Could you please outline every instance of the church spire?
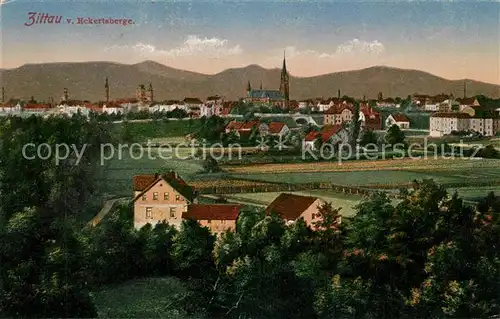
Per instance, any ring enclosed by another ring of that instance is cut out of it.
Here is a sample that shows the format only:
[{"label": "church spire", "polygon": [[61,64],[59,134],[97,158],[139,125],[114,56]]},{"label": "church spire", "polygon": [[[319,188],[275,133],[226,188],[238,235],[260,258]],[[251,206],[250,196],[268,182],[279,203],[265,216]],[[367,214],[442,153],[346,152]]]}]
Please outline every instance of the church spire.
[{"label": "church spire", "polygon": [[285,50],[284,52],[283,65],[281,75],[280,90],[279,90],[282,95],[284,99],[284,108],[288,108],[289,106],[289,76],[286,67],[286,61]]},{"label": "church spire", "polygon": [[283,60],[282,73],[287,73],[286,66],[286,52],[284,49],[284,56]]},{"label": "church spire", "polygon": [[250,81],[248,81],[247,86],[247,92],[253,91],[252,90]]}]

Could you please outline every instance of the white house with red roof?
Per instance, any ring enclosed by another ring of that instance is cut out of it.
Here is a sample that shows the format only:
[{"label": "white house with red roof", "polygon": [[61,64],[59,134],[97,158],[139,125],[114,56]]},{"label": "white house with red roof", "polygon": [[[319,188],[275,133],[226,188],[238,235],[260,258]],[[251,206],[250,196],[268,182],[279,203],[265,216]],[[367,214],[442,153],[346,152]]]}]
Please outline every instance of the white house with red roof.
[{"label": "white house with red roof", "polygon": [[48,104],[30,103],[26,103],[22,108],[22,112],[24,113],[28,113],[38,115],[46,115],[56,111],[57,109],[50,107],[52,106]]},{"label": "white house with red roof", "polygon": [[410,121],[406,115],[402,114],[390,114],[387,118],[385,122],[385,127],[390,127],[393,125],[397,125],[401,129],[409,129],[410,127]]},{"label": "white house with red roof", "polygon": [[268,131],[269,131],[269,127],[266,123],[262,123],[259,121],[249,121],[245,122],[231,121],[225,128],[225,132],[228,133],[233,132],[239,137],[242,135],[248,135],[253,129],[257,129],[258,130],[260,135],[267,135]]},{"label": "white house with red roof", "polygon": [[221,116],[224,103],[224,99],[221,97],[217,95],[213,96],[209,96],[201,108],[201,116],[209,117],[210,116]]},{"label": "white house with red roof", "polygon": [[203,107],[204,103],[198,98],[194,98],[186,97],[183,101],[185,105],[187,113],[192,117],[197,118],[201,116],[201,108]]},{"label": "white house with red roof", "polygon": [[197,193],[193,187],[189,185],[178,175],[174,172],[169,172],[165,174],[137,175],[133,179],[133,185],[134,227],[138,229],[148,224],[153,226],[161,222],[165,222],[177,228],[181,226],[183,220],[189,219],[198,221],[201,226],[209,228],[210,231],[218,235],[227,231],[234,231],[236,227],[236,222],[240,212],[240,205],[228,204],[197,204]]},{"label": "white house with red roof", "polygon": [[322,144],[332,144],[330,145],[347,144],[349,141],[349,132],[345,128],[340,125],[334,125],[332,126],[326,125],[319,131],[313,131],[307,134],[304,139],[303,144],[303,148],[309,149],[316,150],[316,142],[320,139]]},{"label": "white house with red roof", "polygon": [[18,100],[12,100],[5,103],[0,104],[0,113],[15,114],[20,114],[22,110],[22,106],[20,101]]},{"label": "white house with red roof", "polygon": [[270,122],[268,125],[267,134],[274,136],[277,136],[282,137],[289,133],[290,131],[289,127],[283,122]]}]

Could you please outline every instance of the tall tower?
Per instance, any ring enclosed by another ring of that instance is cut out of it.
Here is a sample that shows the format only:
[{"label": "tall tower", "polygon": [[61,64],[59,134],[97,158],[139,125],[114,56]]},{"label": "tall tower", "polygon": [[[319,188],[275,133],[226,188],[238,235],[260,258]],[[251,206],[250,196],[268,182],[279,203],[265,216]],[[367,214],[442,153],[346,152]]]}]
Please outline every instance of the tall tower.
[{"label": "tall tower", "polygon": [[262,82],[261,80],[260,86],[260,90],[263,90]]},{"label": "tall tower", "polygon": [[247,86],[247,97],[250,97],[251,95],[252,88],[251,85],[250,81],[248,81]]},{"label": "tall tower", "polygon": [[106,76],[105,83],[105,94],[106,102],[109,102],[109,86],[108,79]]},{"label": "tall tower", "polygon": [[136,93],[137,100],[142,101],[144,101],[145,97],[145,86],[142,84],[138,86]]},{"label": "tall tower", "polygon": [[63,93],[63,99],[64,101],[68,101],[69,97],[68,93],[68,89],[66,88],[64,88]]},{"label": "tall tower", "polygon": [[288,108],[289,104],[289,76],[286,67],[286,60],[285,53],[284,51],[283,67],[282,65],[281,78],[280,91],[283,96],[285,100],[285,108]]},{"label": "tall tower", "polygon": [[148,90],[148,94],[147,99],[151,102],[153,102],[153,96],[154,98],[153,91],[153,87],[151,83],[150,83],[147,92]]},{"label": "tall tower", "polygon": [[466,81],[464,78],[463,89],[463,98],[465,99],[467,97],[466,88]]},{"label": "tall tower", "polygon": [[2,85],[1,91],[2,97],[1,95],[2,101],[2,103],[5,103],[5,93],[4,88]]}]

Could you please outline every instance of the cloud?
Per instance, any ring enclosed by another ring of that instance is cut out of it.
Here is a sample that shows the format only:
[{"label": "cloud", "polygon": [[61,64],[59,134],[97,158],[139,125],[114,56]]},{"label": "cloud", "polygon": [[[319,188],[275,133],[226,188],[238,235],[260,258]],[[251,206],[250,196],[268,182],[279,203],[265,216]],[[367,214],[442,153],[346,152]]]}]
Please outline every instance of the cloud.
[{"label": "cloud", "polygon": [[130,49],[134,52],[144,56],[150,57],[154,56],[159,57],[175,57],[196,56],[198,55],[206,57],[218,57],[238,55],[243,52],[240,45],[228,46],[228,40],[216,38],[201,38],[197,36],[191,35],[178,47],[166,50],[160,49],[153,45],[142,43],[138,43],[132,46],[115,46],[105,49],[105,51],[125,50]]},{"label": "cloud", "polygon": [[344,43],[338,46],[336,52],[339,53],[355,53],[359,52],[380,54],[385,51],[385,46],[380,42],[376,40],[369,42],[360,40],[355,38]]},{"label": "cloud", "polygon": [[353,39],[342,44],[338,46],[335,52],[321,52],[313,50],[299,50],[294,46],[289,46],[285,48],[286,57],[292,59],[298,57],[316,58],[323,59],[327,59],[338,58],[348,53],[367,53],[376,55],[385,52],[385,46],[380,42],[376,40],[371,42],[363,41],[357,39]]}]

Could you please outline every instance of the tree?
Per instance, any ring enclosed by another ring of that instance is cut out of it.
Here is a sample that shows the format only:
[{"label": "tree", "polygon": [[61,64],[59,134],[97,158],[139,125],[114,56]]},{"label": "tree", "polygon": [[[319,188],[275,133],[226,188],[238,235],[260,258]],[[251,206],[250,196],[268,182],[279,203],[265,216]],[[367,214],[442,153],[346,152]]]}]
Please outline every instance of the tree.
[{"label": "tree", "polygon": [[206,173],[213,173],[221,171],[221,170],[216,159],[211,155],[209,155],[203,162],[203,167]]},{"label": "tree", "polygon": [[64,225],[65,221],[47,219],[47,215],[42,211],[35,208],[31,208],[15,214],[11,217],[6,225],[0,226],[0,259],[2,263],[0,270],[0,314],[9,317],[78,317],[85,318],[98,316],[96,310],[89,295],[84,276],[81,271],[83,257],[81,245],[72,229]]},{"label": "tree", "polygon": [[402,132],[398,125],[394,124],[388,130],[385,136],[385,140],[389,145],[393,146],[397,144],[404,143],[405,141],[405,136],[404,132]]},{"label": "tree", "polygon": [[126,121],[124,121],[122,125],[121,136],[120,140],[124,143],[134,143],[134,136],[133,136],[130,124]]},{"label": "tree", "polygon": [[485,147],[479,150],[478,154],[478,157],[488,158],[495,159],[500,158],[500,152],[492,145],[490,144]]},{"label": "tree", "polygon": [[352,120],[351,125],[350,134],[350,142],[351,146],[355,149],[360,132],[361,128],[360,113],[360,107],[359,102],[355,102],[354,105],[354,111]]},{"label": "tree", "polygon": [[361,139],[360,144],[362,146],[366,146],[370,144],[378,144],[378,138],[376,134],[371,130],[366,130],[368,131],[365,131]]}]

